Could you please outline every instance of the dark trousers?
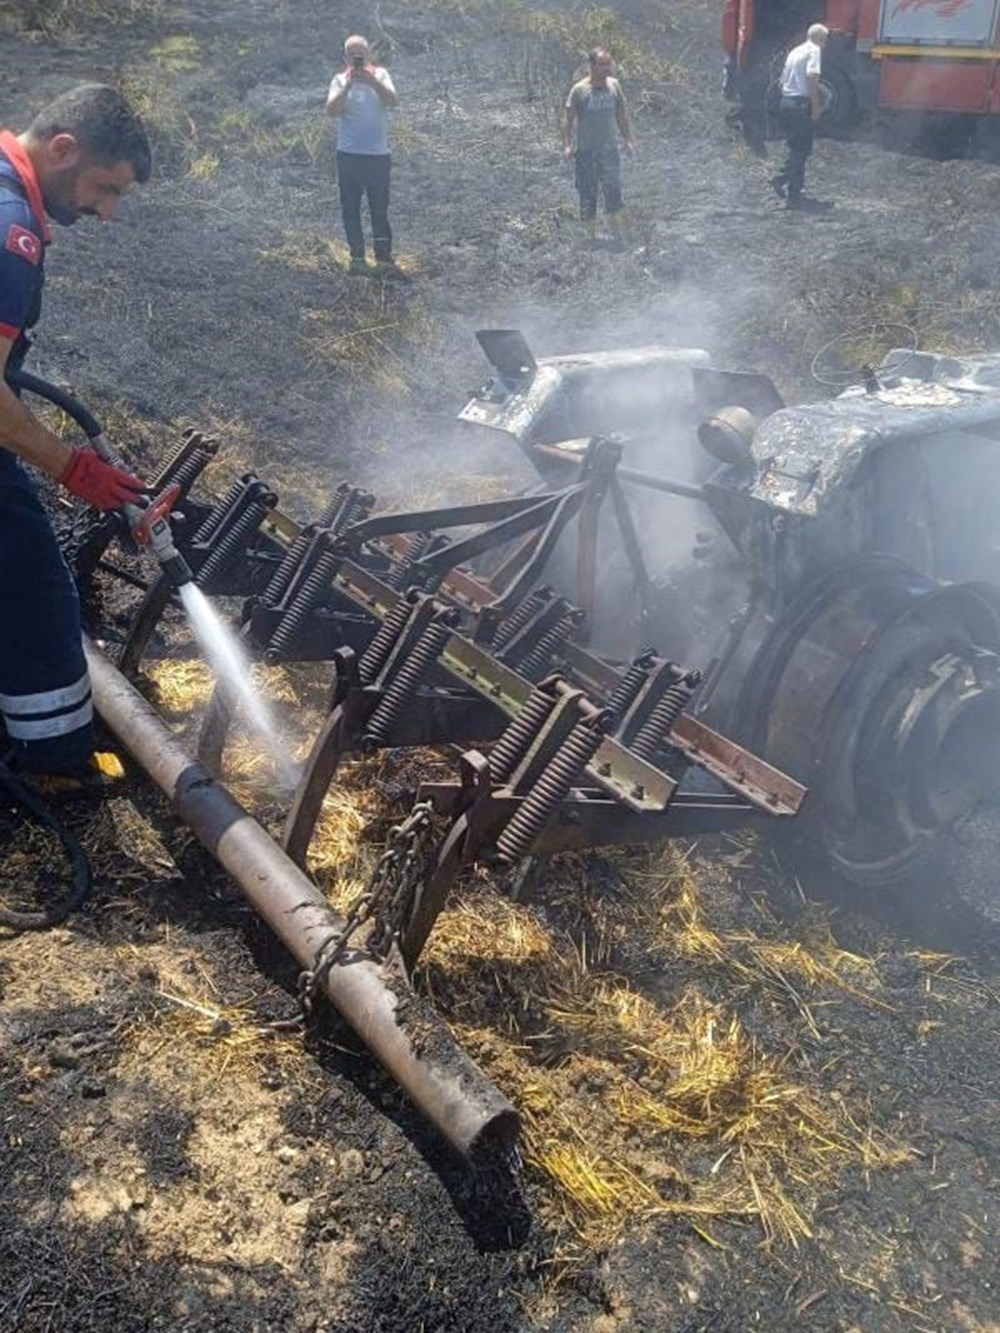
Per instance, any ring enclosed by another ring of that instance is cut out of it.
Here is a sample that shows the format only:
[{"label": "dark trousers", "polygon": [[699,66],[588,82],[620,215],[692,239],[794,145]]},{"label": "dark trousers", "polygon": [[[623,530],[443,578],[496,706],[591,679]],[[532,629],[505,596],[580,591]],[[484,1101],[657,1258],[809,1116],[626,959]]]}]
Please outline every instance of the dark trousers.
[{"label": "dark trousers", "polygon": [[372,228],[375,260],[388,261],[392,259],[392,236],[388,217],[391,155],[373,155],[337,152],[338,183],[344,228],[352,259],[364,259],[366,247],[361,217],[362,199],[367,196]]},{"label": "dark trousers", "polygon": [[622,210],[622,201],[619,153],[617,147],[597,149],[577,149],[575,156],[575,181],[580,200],[581,219],[588,222],[596,218],[599,190],[603,193],[605,212],[611,216]]},{"label": "dark trousers", "polygon": [[0,622],[5,628],[0,644],[0,706],[9,744],[21,769],[38,772],[62,772],[88,760],[94,749],[90,684],[82,648],[79,599],[72,576],[60,552],[52,526],[26,471],[10,452],[0,448]]},{"label": "dark trousers", "polygon": [[813,149],[814,137],[814,127],[809,99],[782,97],[780,104],[780,118],[787,146],[786,162],[776,179],[785,183],[789,200],[800,199],[804,186],[806,162]]}]

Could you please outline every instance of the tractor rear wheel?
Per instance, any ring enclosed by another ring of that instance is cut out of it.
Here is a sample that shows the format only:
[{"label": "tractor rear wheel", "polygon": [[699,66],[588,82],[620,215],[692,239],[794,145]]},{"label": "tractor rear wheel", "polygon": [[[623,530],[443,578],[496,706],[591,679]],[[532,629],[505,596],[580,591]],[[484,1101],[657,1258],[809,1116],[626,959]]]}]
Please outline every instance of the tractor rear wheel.
[{"label": "tractor rear wheel", "polygon": [[838,876],[869,893],[923,887],[933,895],[941,890],[942,854],[960,824],[1000,801],[1000,590],[984,584],[939,584],[894,559],[867,555],[840,565],[806,587],[780,616],[754,658],[735,711],[749,746],[809,786],[803,830],[813,852],[819,851]]}]

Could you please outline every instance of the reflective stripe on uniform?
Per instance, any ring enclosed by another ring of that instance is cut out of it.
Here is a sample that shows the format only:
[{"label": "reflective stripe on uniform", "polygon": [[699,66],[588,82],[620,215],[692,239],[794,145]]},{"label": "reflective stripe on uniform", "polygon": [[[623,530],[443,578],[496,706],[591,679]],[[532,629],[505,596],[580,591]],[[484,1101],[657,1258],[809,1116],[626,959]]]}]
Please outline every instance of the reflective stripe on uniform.
[{"label": "reflective stripe on uniform", "polygon": [[69,712],[32,718],[5,715],[5,725],[8,736],[12,739],[23,741],[38,741],[66,735],[90,724],[93,718],[93,706],[89,695],[83,704]]},{"label": "reflective stripe on uniform", "polygon": [[89,674],[85,672],[77,681],[70,685],[47,691],[24,695],[8,695],[0,693],[0,708],[6,717],[42,714],[49,714],[80,703],[89,696],[90,690]]}]

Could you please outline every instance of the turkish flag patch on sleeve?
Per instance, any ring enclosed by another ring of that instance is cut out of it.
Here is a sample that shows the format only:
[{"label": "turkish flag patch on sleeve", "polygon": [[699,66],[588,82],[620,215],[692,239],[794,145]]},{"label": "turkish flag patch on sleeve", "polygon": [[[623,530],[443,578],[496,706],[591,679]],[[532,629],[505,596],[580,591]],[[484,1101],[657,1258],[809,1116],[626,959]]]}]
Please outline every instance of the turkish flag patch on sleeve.
[{"label": "turkish flag patch on sleeve", "polygon": [[38,265],[41,261],[43,249],[41,240],[35,233],[17,224],[12,224],[8,230],[4,248],[34,265]]}]

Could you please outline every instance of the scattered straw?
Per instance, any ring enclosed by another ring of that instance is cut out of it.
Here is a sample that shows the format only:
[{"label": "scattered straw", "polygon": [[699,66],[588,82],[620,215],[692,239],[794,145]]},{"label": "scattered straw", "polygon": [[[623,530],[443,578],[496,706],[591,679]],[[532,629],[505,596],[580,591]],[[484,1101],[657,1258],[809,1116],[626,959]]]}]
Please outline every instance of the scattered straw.
[{"label": "scattered straw", "polygon": [[[798,1042],[768,1051],[746,1031],[733,1002],[752,987],[791,1003],[811,1040],[820,1036],[805,998],[849,997],[889,1008],[875,993],[878,973],[871,961],[838,949],[828,931],[814,930],[815,944],[720,928],[710,919],[691,862],[675,849],[634,863],[637,878],[589,898],[582,890],[584,863],[566,860],[546,890],[547,912],[472,888],[439,921],[425,956],[425,985],[460,1037],[522,1110],[526,1126],[525,1158],[542,1186],[542,1211],[561,1238],[557,1251],[566,1262],[608,1245],[630,1222],[670,1215],[690,1220],[755,1218],[767,1242],[797,1246],[812,1234],[810,1220],[820,1195],[843,1171],[891,1168],[910,1159],[910,1151],[867,1124],[867,1109],[830,1093],[799,1055]],[[624,946],[642,955],[673,955],[694,976],[676,996],[659,983],[643,987],[612,969],[611,960]]]}]

